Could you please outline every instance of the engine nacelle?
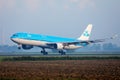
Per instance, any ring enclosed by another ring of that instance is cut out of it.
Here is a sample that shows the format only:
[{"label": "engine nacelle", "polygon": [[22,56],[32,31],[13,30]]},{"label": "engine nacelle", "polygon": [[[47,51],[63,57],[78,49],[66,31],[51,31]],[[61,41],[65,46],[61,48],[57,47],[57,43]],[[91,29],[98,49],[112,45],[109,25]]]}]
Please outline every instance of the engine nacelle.
[{"label": "engine nacelle", "polygon": [[22,45],[22,48],[26,50],[29,49],[33,48],[33,46],[29,45]]},{"label": "engine nacelle", "polygon": [[54,48],[57,49],[63,49],[64,47],[62,43],[58,43],[54,45]]}]

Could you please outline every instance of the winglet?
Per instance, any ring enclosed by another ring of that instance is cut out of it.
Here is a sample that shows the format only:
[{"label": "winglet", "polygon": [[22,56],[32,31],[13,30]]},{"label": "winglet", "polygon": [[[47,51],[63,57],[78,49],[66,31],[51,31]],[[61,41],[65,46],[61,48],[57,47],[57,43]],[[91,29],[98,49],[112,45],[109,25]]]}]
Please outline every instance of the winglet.
[{"label": "winglet", "polygon": [[92,28],[92,24],[89,24],[82,34],[78,39],[79,40],[85,41],[89,40]]}]

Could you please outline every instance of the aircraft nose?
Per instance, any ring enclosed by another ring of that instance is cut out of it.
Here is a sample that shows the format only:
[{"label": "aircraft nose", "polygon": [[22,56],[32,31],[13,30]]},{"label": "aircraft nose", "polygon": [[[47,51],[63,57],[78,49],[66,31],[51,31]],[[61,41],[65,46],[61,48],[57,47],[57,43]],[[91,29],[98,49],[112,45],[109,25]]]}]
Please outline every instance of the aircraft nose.
[{"label": "aircraft nose", "polygon": [[16,38],[11,37],[11,39],[13,42],[18,43],[20,41]]},{"label": "aircraft nose", "polygon": [[10,38],[11,40],[15,42],[16,40],[14,39],[18,36],[15,34],[13,34]]},{"label": "aircraft nose", "polygon": [[9,38],[12,40],[13,40],[14,36],[13,35]]},{"label": "aircraft nose", "polygon": [[9,38],[12,39],[13,39],[13,35]]},{"label": "aircraft nose", "polygon": [[10,39],[13,41],[14,41],[14,39],[11,35]]}]

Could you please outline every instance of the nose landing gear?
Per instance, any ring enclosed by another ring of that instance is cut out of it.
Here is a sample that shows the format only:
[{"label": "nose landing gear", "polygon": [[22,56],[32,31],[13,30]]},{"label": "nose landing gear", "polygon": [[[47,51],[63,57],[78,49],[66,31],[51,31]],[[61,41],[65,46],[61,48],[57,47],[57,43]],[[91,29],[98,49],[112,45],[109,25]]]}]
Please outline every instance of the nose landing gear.
[{"label": "nose landing gear", "polygon": [[21,47],[21,46],[22,45],[18,44],[18,48],[20,51]]}]

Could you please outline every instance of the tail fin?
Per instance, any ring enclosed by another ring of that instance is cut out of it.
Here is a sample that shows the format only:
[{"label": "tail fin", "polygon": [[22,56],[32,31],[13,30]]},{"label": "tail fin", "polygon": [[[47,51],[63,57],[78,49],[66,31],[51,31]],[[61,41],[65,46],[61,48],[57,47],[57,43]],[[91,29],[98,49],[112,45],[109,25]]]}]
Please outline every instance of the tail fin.
[{"label": "tail fin", "polygon": [[91,33],[92,28],[92,24],[89,24],[82,34],[78,39],[79,40],[85,41],[90,39],[89,38]]}]

